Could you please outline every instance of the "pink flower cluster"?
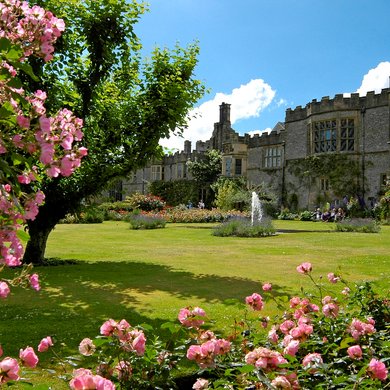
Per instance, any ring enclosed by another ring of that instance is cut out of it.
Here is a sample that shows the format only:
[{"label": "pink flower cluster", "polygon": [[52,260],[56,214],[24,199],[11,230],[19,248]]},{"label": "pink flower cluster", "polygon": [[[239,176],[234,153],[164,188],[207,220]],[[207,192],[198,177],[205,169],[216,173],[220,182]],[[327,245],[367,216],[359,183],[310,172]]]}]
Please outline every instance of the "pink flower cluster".
[{"label": "pink flower cluster", "polygon": [[204,310],[199,307],[195,307],[193,310],[191,307],[185,307],[187,308],[183,308],[179,311],[178,318],[181,324],[187,327],[192,327],[196,328],[199,327],[204,324],[204,320],[202,318],[206,316],[206,314]]},{"label": "pink flower cluster", "polygon": [[245,300],[246,304],[248,304],[253,310],[258,311],[259,311],[263,309],[264,305],[263,299],[261,295],[257,293],[253,293],[252,295],[246,297]]},{"label": "pink flower cluster", "polygon": [[12,0],[7,0],[0,3],[0,37],[4,37],[21,46],[24,52],[24,56],[27,57],[33,54],[43,58],[46,62],[53,58],[54,44],[65,28],[64,21],[55,17],[52,13],[36,5],[30,8],[26,1]]},{"label": "pink flower cluster", "polygon": [[246,354],[245,359],[245,363],[253,365],[257,368],[260,368],[266,372],[274,370],[279,366],[283,364],[287,363],[287,361],[279,352],[268,349],[269,348],[259,347],[250,352]]},{"label": "pink flower cluster", "polygon": [[[14,380],[16,381],[20,379],[19,374],[20,368],[19,363],[15,358],[5,357],[0,363],[0,385],[9,381]],[[20,349],[19,356],[21,364],[27,367],[31,368],[35,368],[39,361],[39,359],[35,352],[33,348],[28,346],[24,349]],[[50,336],[42,339],[37,349],[39,352],[43,352],[47,350],[53,343]],[[3,353],[1,346],[0,345],[0,358]]]},{"label": "pink flower cluster", "polygon": [[69,384],[71,389],[76,390],[87,390],[85,389],[92,390],[115,390],[115,386],[113,382],[99,375],[95,375],[88,369],[81,368],[73,371],[73,377]]},{"label": "pink flower cluster", "polygon": [[143,331],[133,328],[130,325],[127,321],[123,319],[119,322],[114,321],[113,319],[109,319],[101,326],[100,331],[101,335],[109,337],[117,338],[119,341],[122,349],[128,352],[135,352],[139,356],[143,355],[145,351],[145,347],[146,339]]},{"label": "pink flower cluster", "polygon": [[349,327],[349,331],[351,335],[355,340],[359,340],[362,336],[369,334],[375,333],[376,329],[375,328],[375,322],[372,318],[368,318],[367,322],[364,322],[357,319],[353,319],[350,326]]},{"label": "pink flower cluster", "polygon": [[199,345],[192,345],[188,348],[186,356],[190,360],[194,360],[201,368],[214,367],[215,365],[215,357],[218,355],[223,355],[229,352],[231,347],[231,343],[224,339],[213,338]]}]

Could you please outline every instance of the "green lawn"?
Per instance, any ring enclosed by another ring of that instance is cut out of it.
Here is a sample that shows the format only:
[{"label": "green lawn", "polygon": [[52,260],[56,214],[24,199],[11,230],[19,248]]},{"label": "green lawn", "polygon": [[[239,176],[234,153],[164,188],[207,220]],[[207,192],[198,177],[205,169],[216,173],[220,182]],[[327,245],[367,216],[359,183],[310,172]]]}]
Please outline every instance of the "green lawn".
[{"label": "green lawn", "polygon": [[[301,287],[311,288],[308,278],[298,274],[294,268],[304,260],[313,263],[313,277],[325,276],[329,272],[336,272],[339,268],[349,280],[374,280],[377,288],[385,294],[389,292],[390,250],[390,226],[384,226],[379,234],[347,233],[333,232],[333,224],[308,222],[275,221],[274,225],[281,232],[274,237],[256,238],[224,238],[212,236],[212,224],[167,224],[166,229],[150,230],[130,230],[128,223],[114,222],[92,225],[58,225],[50,236],[46,256],[55,258],[77,260],[77,264],[71,264],[37,268],[43,288],[39,293],[14,289],[12,295],[2,302],[2,320],[0,324],[0,338],[3,348],[8,355],[17,355],[20,347],[37,345],[40,339],[47,335],[54,336],[59,354],[75,353],[81,338],[96,336],[102,322],[108,318],[120,319],[125,318],[132,324],[149,323],[158,328],[162,322],[175,319],[180,308],[189,305],[198,305],[204,308],[211,319],[215,320],[217,328],[227,331],[234,318],[239,318],[241,311],[240,305],[228,304],[226,300],[236,299],[241,301],[249,294],[260,291],[262,282],[272,282],[275,294],[298,294]],[[275,307],[270,303],[264,314],[275,313]],[[43,359],[44,365],[49,363],[49,353]]]}]

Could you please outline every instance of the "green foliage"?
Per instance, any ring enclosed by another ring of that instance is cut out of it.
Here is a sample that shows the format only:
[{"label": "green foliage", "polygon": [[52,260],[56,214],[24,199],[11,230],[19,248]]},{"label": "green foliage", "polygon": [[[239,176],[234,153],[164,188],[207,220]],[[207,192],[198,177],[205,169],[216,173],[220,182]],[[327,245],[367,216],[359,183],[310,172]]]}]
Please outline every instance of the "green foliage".
[{"label": "green foliage", "polygon": [[148,195],[143,194],[139,193],[134,193],[126,198],[126,202],[131,206],[133,210],[138,209],[144,211],[161,211],[165,207],[165,203],[160,197],[153,195],[148,194]]},{"label": "green foliage", "polygon": [[295,213],[290,212],[290,210],[286,208],[282,210],[281,211],[277,217],[280,220],[295,220],[299,219],[299,215]]},{"label": "green foliage", "polygon": [[307,210],[300,212],[299,215],[299,220],[304,221],[309,221],[313,220],[313,213]]},{"label": "green foliage", "polygon": [[302,159],[291,162],[289,167],[289,171],[302,180],[305,185],[310,185],[312,180],[324,177],[328,178],[331,190],[335,195],[343,198],[346,194],[353,195],[358,194],[361,188],[360,177],[360,169],[358,160],[345,154],[335,153],[330,154],[312,155]]},{"label": "green foliage", "polygon": [[220,152],[216,150],[212,149],[206,151],[203,156],[199,156],[199,159],[195,161],[188,161],[187,164],[188,169],[191,174],[196,182],[203,186],[210,185],[216,181],[218,177],[221,173],[222,165],[222,156]]},{"label": "green foliage", "polygon": [[350,232],[371,233],[379,233],[380,229],[380,225],[375,220],[366,218],[348,218],[344,220],[337,223],[335,229],[339,232]]},{"label": "green foliage", "polygon": [[173,206],[177,206],[181,204],[188,204],[189,201],[196,205],[199,195],[200,190],[199,186],[195,181],[191,180],[174,180],[172,181],[155,181],[151,183],[149,189],[151,194],[158,196],[165,200],[168,205]]},{"label": "green foliage", "polygon": [[166,224],[166,222],[163,218],[156,216],[141,214],[135,215],[134,214],[129,216],[127,220],[130,222],[130,228],[135,230],[144,229],[151,229],[164,228]]},{"label": "green foliage", "polygon": [[273,235],[277,232],[276,231],[272,224],[270,220],[265,220],[260,223],[252,225],[249,219],[237,218],[232,218],[217,227],[213,230],[213,236],[228,237],[234,236],[239,237],[265,237]]},{"label": "green foliage", "polygon": [[212,186],[213,189],[216,193],[216,198],[215,202],[216,206],[222,210],[228,210],[237,209],[242,211],[245,210],[249,210],[251,202],[251,194],[247,188],[246,183],[244,178],[219,178],[217,182]]},{"label": "green foliage", "polygon": [[39,4],[65,20],[66,30],[57,45],[54,60],[45,65],[36,60],[32,65],[35,73],[40,77],[40,81],[29,83],[32,90],[42,89],[48,92],[47,106],[49,114],[62,106],[71,108],[77,116],[84,120],[84,138],[82,142],[88,149],[88,156],[76,173],[69,178],[56,178],[43,183],[46,200],[36,220],[29,223],[31,238],[25,254],[25,261],[35,263],[43,260],[45,244],[39,237],[46,237],[60,219],[77,208],[82,200],[107,188],[117,177],[123,177],[143,166],[151,159],[161,155],[160,138],[169,137],[173,128],[180,132],[185,128],[189,111],[204,93],[204,85],[193,76],[199,52],[198,44],[191,44],[184,48],[177,46],[172,50],[156,48],[147,60],[141,60],[141,45],[134,31],[134,25],[145,11],[145,4],[137,1],[113,0],[89,0],[80,2],[73,0],[38,0]]}]

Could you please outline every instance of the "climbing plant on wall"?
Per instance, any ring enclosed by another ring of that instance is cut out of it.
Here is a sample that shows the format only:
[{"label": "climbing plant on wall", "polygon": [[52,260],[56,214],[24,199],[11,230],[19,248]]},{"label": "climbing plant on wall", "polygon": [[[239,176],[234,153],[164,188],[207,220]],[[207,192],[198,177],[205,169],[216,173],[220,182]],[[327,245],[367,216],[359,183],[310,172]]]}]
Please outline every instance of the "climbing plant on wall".
[{"label": "climbing plant on wall", "polygon": [[303,185],[310,185],[315,180],[325,177],[329,180],[329,187],[331,191],[335,196],[340,197],[355,195],[360,193],[362,184],[361,171],[359,161],[355,158],[345,154],[333,153],[331,154],[313,155],[302,159],[289,162],[288,168],[290,173],[300,179]]}]

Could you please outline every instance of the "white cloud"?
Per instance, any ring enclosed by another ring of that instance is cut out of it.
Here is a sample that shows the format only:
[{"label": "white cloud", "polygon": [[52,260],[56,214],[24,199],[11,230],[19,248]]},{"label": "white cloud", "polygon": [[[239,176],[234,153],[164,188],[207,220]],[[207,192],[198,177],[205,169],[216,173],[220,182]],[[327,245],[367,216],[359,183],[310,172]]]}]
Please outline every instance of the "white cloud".
[{"label": "white cloud", "polygon": [[168,139],[161,140],[160,144],[165,147],[173,149],[183,150],[184,144],[184,140],[191,140],[193,150],[195,147],[196,141],[200,140],[205,141],[211,138],[215,123],[219,121],[219,105],[223,102],[231,104],[231,122],[234,129],[234,123],[240,120],[256,117],[259,117],[262,111],[271,103],[275,96],[276,92],[272,87],[261,79],[254,79],[238,88],[234,88],[230,94],[220,93],[216,93],[213,99],[206,101],[196,108],[190,113],[191,117],[197,116],[189,121],[188,128],[183,132],[183,137],[173,136]]},{"label": "white cloud", "polygon": [[361,86],[355,91],[361,95],[366,95],[366,93],[370,91],[374,91],[378,93],[384,88],[389,88],[390,66],[390,62],[382,62],[377,65],[377,67],[369,70],[368,73],[364,75]]}]

